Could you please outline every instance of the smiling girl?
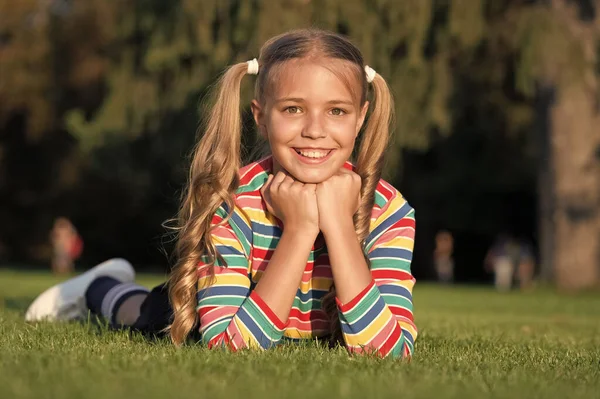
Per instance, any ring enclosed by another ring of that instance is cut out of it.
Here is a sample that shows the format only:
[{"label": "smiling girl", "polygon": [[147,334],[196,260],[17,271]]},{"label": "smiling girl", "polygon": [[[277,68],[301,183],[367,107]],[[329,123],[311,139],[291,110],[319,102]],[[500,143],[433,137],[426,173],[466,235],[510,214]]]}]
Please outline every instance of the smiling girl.
[{"label": "smiling girl", "polygon": [[[412,312],[412,290],[415,282],[410,270],[415,228],[414,211],[398,191],[380,178],[392,114],[392,100],[385,80],[364,63],[361,53],[348,39],[324,30],[295,30],[270,39],[261,50],[259,59],[230,66],[217,85],[215,101],[194,153],[187,186],[178,217],[177,263],[168,282],[149,292],[133,282],[134,270],[125,260],[113,259],[43,293],[28,309],[26,320],[75,319],[90,312],[104,316],[115,326],[123,326],[152,335],[168,330],[173,343],[180,345],[193,333],[211,348],[271,348],[288,341],[318,338],[341,343],[352,353],[375,353],[380,356],[411,357],[417,333]],[[261,136],[268,141],[272,156],[240,168],[241,133],[240,86],[245,75],[257,75],[252,112]]]}]

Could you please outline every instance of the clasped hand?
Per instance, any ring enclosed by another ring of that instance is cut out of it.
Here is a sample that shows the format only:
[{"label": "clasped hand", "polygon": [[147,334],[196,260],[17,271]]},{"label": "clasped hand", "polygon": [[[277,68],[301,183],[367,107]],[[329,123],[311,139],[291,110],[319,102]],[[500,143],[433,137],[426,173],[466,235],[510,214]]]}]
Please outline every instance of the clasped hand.
[{"label": "clasped hand", "polygon": [[271,175],[261,189],[261,193],[266,204],[267,210],[283,222],[286,230],[291,229],[307,231],[317,234],[321,231],[326,234],[342,223],[352,222],[353,215],[357,212],[360,201],[361,178],[356,173],[342,167],[337,173],[322,183],[314,184],[307,184],[297,181],[284,172],[278,172],[275,176]]}]

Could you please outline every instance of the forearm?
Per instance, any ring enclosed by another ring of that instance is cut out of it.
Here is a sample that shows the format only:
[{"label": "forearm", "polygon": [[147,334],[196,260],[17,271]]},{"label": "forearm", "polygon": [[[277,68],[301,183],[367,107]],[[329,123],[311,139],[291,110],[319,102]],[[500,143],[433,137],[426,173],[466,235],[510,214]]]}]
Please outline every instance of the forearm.
[{"label": "forearm", "polygon": [[351,219],[337,223],[336,228],[323,233],[326,241],[331,267],[338,300],[342,303],[347,303],[353,299],[371,283],[372,277],[359,242]]},{"label": "forearm", "polygon": [[375,283],[374,278],[365,258],[353,226],[350,222],[339,223],[335,231],[325,235],[335,284],[338,307],[340,314],[340,320],[345,327],[344,339],[347,349],[352,353],[370,353],[375,352],[380,356],[400,357],[409,353],[406,336],[394,313],[388,306]]},{"label": "forearm", "polygon": [[308,230],[297,230],[290,228],[284,230],[278,244],[270,261],[254,290],[281,321],[286,322],[287,320],[312,248],[318,232],[312,232]]}]

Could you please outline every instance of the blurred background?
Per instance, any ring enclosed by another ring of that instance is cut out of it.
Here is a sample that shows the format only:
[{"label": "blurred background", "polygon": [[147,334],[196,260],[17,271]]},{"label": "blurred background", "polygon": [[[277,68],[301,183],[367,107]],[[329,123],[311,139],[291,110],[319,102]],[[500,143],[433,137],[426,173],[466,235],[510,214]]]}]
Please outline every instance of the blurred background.
[{"label": "blurred background", "polygon": [[[206,91],[227,65],[256,57],[264,40],[291,28],[316,26],[346,34],[360,47],[368,63],[388,80],[396,99],[396,122],[384,177],[396,186],[416,209],[417,229],[413,269],[416,279],[530,288],[539,281],[555,283],[563,289],[597,288],[600,278],[600,0],[127,0],[0,0],[0,266],[46,269],[69,273],[74,265],[82,269],[115,255],[131,260],[138,270],[168,270],[171,245],[161,224],[175,214],[186,175],[187,158],[195,141],[201,101]],[[251,149],[255,133],[246,107],[245,143]],[[243,94],[246,105],[251,100],[253,79],[248,78]]]}]

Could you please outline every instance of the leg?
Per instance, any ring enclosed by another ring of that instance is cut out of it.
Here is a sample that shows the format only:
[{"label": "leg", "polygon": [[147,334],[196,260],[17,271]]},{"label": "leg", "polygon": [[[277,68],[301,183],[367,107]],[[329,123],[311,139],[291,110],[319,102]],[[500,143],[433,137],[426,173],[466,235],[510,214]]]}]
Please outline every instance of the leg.
[{"label": "leg", "polygon": [[108,276],[120,282],[132,282],[136,276],[133,267],[126,261],[122,259],[112,259],[97,266],[78,276],[49,288],[37,297],[27,310],[25,316],[26,321],[31,322],[46,320],[50,321],[63,320],[69,320],[81,318],[86,318],[88,311],[86,304],[86,290],[97,277],[102,276]]},{"label": "leg", "polygon": [[501,259],[496,261],[495,268],[495,281],[496,289],[499,291],[505,292],[510,290],[512,285],[513,273],[513,269],[512,265],[509,260]]},{"label": "leg", "polygon": [[102,276],[93,280],[85,292],[85,299],[87,307],[94,314],[103,316],[114,327],[125,327],[133,325],[139,316],[140,312],[141,306],[148,295],[148,290],[144,287],[137,285],[132,282],[124,283],[111,277],[106,276]]},{"label": "leg", "polygon": [[123,302],[119,308],[116,313],[116,325],[132,326],[136,321],[139,317],[141,312],[141,306],[148,296],[148,294],[137,294],[130,297]]},{"label": "leg", "polygon": [[165,283],[153,288],[140,306],[140,312],[139,316],[131,328],[134,331],[140,332],[149,338],[162,337],[166,334],[166,328],[172,323],[173,317],[173,310],[170,303],[168,292],[168,284]]},{"label": "leg", "polygon": [[113,259],[99,265],[80,275],[48,289],[36,298],[27,311],[25,317],[27,322],[85,319],[90,311],[95,314],[104,316],[113,327],[129,327],[133,330],[152,336],[162,336],[172,320],[173,312],[169,302],[167,284],[163,284],[156,287],[150,292],[145,288],[133,283],[135,276],[133,268],[128,262],[122,259]]},{"label": "leg", "polygon": [[145,288],[132,283],[122,283],[107,277],[100,277],[94,281],[86,291],[86,301],[91,312],[105,317],[110,323],[112,327],[119,328],[127,327],[134,331],[140,332],[148,336],[162,336],[172,320],[173,314],[168,295],[168,287],[166,283],[153,288],[150,292]]}]

